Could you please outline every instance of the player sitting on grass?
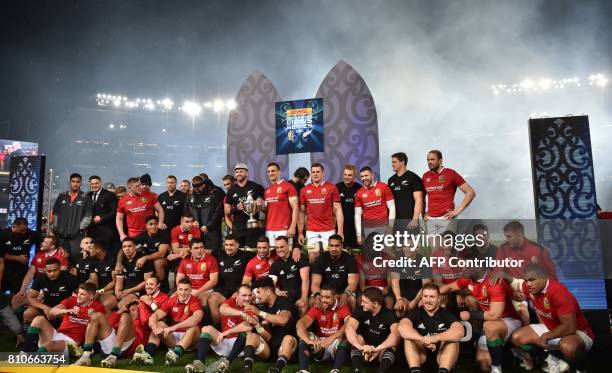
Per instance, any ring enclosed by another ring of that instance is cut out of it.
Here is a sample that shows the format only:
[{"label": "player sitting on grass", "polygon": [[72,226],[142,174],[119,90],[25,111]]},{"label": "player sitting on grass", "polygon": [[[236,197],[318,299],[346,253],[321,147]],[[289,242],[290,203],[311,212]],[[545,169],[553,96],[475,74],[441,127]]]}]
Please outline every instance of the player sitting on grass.
[{"label": "player sitting on grass", "polygon": [[[536,311],[540,323],[528,325],[517,330],[512,336],[512,343],[523,351],[531,352],[534,345],[552,352],[546,359],[549,373],[569,371],[568,363],[560,358],[561,354],[577,372],[586,372],[586,355],[593,345],[594,335],[588,322],[584,316],[576,299],[570,291],[562,284],[558,280],[550,278],[547,269],[531,262],[525,269],[523,273],[523,279],[513,279],[510,286],[515,290],[521,292],[530,299]],[[527,352],[525,358],[531,360]]]},{"label": "player sitting on grass", "polygon": [[421,367],[428,362],[432,365],[435,360],[438,366],[437,373],[448,373],[456,363],[459,353],[459,340],[463,337],[465,332],[464,328],[455,315],[445,308],[440,307],[441,301],[438,284],[428,283],[422,287],[422,306],[408,312],[406,318],[402,319],[399,325],[399,332],[404,341],[404,349],[407,362],[411,373],[421,373]]},{"label": "player sitting on grass", "polygon": [[143,327],[139,320],[139,315],[138,311],[139,301],[134,301],[120,308],[107,319],[105,314],[101,313],[94,313],[91,317],[86,329],[85,340],[83,346],[83,355],[73,364],[79,366],[87,366],[91,365],[91,356],[93,353],[93,348],[95,341],[99,342],[102,354],[109,355],[101,361],[101,366],[107,368],[114,368],[117,358],[133,356],[136,346],[146,342],[148,338],[148,327]]},{"label": "player sitting on grass", "polygon": [[[299,353],[300,373],[307,373],[309,368],[310,360],[311,356],[318,362],[330,360],[334,362],[332,373],[338,373],[345,362],[349,359],[350,353],[350,347],[345,339],[345,320],[351,316],[351,311],[348,305],[339,306],[339,298],[334,287],[329,284],[321,286],[320,294],[321,306],[310,308],[306,314],[297,323],[296,327],[297,335],[300,339],[299,346]],[[316,322],[317,323],[316,334],[307,330]]]},{"label": "player sitting on grass", "polygon": [[199,300],[191,294],[192,290],[191,283],[185,278],[178,283],[177,292],[159,307],[149,318],[149,325],[151,332],[146,346],[138,345],[132,359],[132,364],[154,365],[153,357],[162,341],[169,349],[166,355],[166,365],[170,366],[175,364],[184,351],[193,349],[197,345],[200,329],[199,324],[202,319],[203,315]]},{"label": "player sitting on grass", "polygon": [[352,344],[351,357],[354,373],[360,373],[363,369],[363,362],[374,363],[377,359],[379,363],[376,372],[381,373],[388,371],[395,361],[395,351],[400,341],[400,336],[398,330],[398,321],[394,312],[383,306],[384,295],[379,288],[369,287],[363,293],[361,299],[361,306],[356,308],[351,316],[347,321],[345,331],[347,339]]},{"label": "player sitting on grass", "polygon": [[79,357],[83,353],[79,347],[85,339],[86,326],[90,321],[90,316],[96,312],[105,313],[104,305],[94,299],[97,287],[93,284],[88,282],[79,285],[76,295],[74,295],[64,300],[50,310],[50,314],[51,318],[63,317],[60,327],[56,330],[47,318],[47,316],[36,316],[33,320],[27,332],[26,341],[23,350],[25,352],[32,352],[36,351],[36,339],[38,338],[38,352],[61,352],[67,349],[72,356]]},{"label": "player sitting on grass", "polygon": [[[210,325],[204,326],[201,330],[196,359],[192,363],[185,366],[185,370],[189,373],[216,372],[224,372],[228,370],[231,363],[242,353],[245,346],[246,338],[246,333],[251,331],[254,326],[259,324],[258,319],[252,311],[245,311],[245,305],[250,305],[253,301],[252,291],[249,285],[241,285],[237,292],[237,296],[226,300],[220,307],[222,329],[222,333]],[[216,352],[221,358],[205,369],[204,362],[211,348]]]},{"label": "player sitting on grass", "polygon": [[[251,373],[255,356],[264,361],[271,361],[276,359],[276,364],[267,371],[271,373],[279,373],[285,366],[293,354],[297,345],[295,334],[295,327],[298,317],[298,312],[291,300],[286,297],[276,295],[274,283],[271,278],[268,277],[255,281],[254,287],[259,301],[258,308],[246,305],[245,309],[258,313],[262,325],[255,325],[255,333],[248,333],[244,353],[244,373]],[[266,330],[263,325],[270,326],[270,332]]]}]

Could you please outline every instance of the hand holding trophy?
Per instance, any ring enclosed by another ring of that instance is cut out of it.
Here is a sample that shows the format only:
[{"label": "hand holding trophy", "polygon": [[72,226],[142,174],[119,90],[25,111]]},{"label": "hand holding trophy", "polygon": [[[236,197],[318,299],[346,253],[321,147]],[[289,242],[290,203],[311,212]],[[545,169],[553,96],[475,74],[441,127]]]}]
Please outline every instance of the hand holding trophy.
[{"label": "hand holding trophy", "polygon": [[258,210],[257,204],[250,191],[248,192],[247,200],[243,203],[244,207],[244,212],[250,216],[247,222],[247,229],[254,229],[259,228],[259,221],[253,216]]}]

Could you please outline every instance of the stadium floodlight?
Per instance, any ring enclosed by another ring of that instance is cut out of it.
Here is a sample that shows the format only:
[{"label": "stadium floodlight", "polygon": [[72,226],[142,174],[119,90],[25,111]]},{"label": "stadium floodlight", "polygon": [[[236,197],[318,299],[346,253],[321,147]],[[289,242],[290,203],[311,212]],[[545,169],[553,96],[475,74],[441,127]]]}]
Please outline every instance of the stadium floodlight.
[{"label": "stadium floodlight", "polygon": [[182,111],[187,113],[193,117],[200,115],[204,110],[216,113],[227,112],[234,110],[237,106],[236,102],[232,99],[227,100],[219,98],[210,101],[202,102],[197,102],[193,100],[186,100],[182,106],[175,105],[175,102],[169,97],[156,99],[139,97],[133,98],[127,96],[102,93],[96,93],[96,103],[99,106],[121,110],[141,110],[161,112],[165,113]]},{"label": "stadium floodlight", "polygon": [[182,107],[183,111],[190,115],[190,116],[194,117],[198,116],[201,112],[202,111],[202,107],[197,103],[192,101],[186,101],[183,105]]},{"label": "stadium floodlight", "polygon": [[519,83],[515,83],[503,84],[504,83],[490,85],[493,95],[499,95],[505,93],[511,94],[525,92],[525,93],[536,92],[557,91],[569,88],[576,88],[588,85],[581,82],[585,81],[589,83],[587,84],[591,86],[605,87],[608,82],[608,77],[600,73],[588,75],[588,78],[582,79],[577,76],[572,76],[554,80],[549,78],[533,79],[525,79]]},{"label": "stadium floodlight", "polygon": [[224,102],[220,99],[215,99],[213,103],[213,110],[218,113],[219,112],[224,109]]},{"label": "stadium floodlight", "polygon": [[164,98],[160,103],[164,109],[165,110],[170,110],[173,108],[174,104],[174,102],[169,98]]}]

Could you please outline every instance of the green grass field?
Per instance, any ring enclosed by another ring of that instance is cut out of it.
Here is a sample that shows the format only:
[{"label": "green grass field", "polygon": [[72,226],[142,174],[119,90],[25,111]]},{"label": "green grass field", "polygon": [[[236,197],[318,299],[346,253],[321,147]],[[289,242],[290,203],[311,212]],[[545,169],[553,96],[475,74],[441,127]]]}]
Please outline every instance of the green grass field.
[{"label": "green grass field", "polygon": [[[131,366],[128,359],[122,359],[118,361],[116,368],[123,369],[171,373],[175,373],[184,372],[184,366],[192,361],[196,352],[188,352],[184,354],[178,362],[176,366],[168,367],[164,366],[166,349],[160,349],[155,357],[156,364],[152,366]],[[462,373],[477,372],[476,367],[471,353],[463,353],[454,371]],[[9,334],[0,331],[0,351],[15,351],[14,344],[14,338]],[[331,371],[331,365],[327,364],[311,364],[310,369],[310,373],[322,373]],[[254,373],[266,373],[272,363],[255,362]],[[243,365],[241,358],[233,363],[230,371],[236,373],[242,372]],[[391,372],[397,373],[408,371],[404,364],[399,364],[402,362],[396,362]],[[290,364],[282,371],[289,373],[297,372],[300,367],[296,364]],[[590,366],[590,372],[602,372],[609,371],[605,366]],[[101,359],[100,355],[94,355],[92,359],[92,367],[98,367]],[[504,372],[525,372],[521,368],[504,367]],[[352,370],[349,362],[342,368],[342,373],[350,373]],[[216,356],[212,356],[207,359],[206,366],[216,359]],[[536,369],[531,372],[537,373],[542,371]],[[365,371],[374,372],[374,369],[367,369]]]}]

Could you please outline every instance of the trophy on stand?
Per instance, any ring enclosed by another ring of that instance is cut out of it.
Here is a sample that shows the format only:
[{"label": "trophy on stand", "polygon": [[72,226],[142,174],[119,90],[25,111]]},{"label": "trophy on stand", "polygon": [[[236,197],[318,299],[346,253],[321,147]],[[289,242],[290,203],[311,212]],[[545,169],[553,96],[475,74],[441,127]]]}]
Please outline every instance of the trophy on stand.
[{"label": "trophy on stand", "polygon": [[249,190],[246,201],[243,203],[244,207],[244,212],[250,216],[247,222],[247,229],[254,229],[259,228],[259,222],[253,215],[258,211],[258,207],[256,201],[252,196]]}]

